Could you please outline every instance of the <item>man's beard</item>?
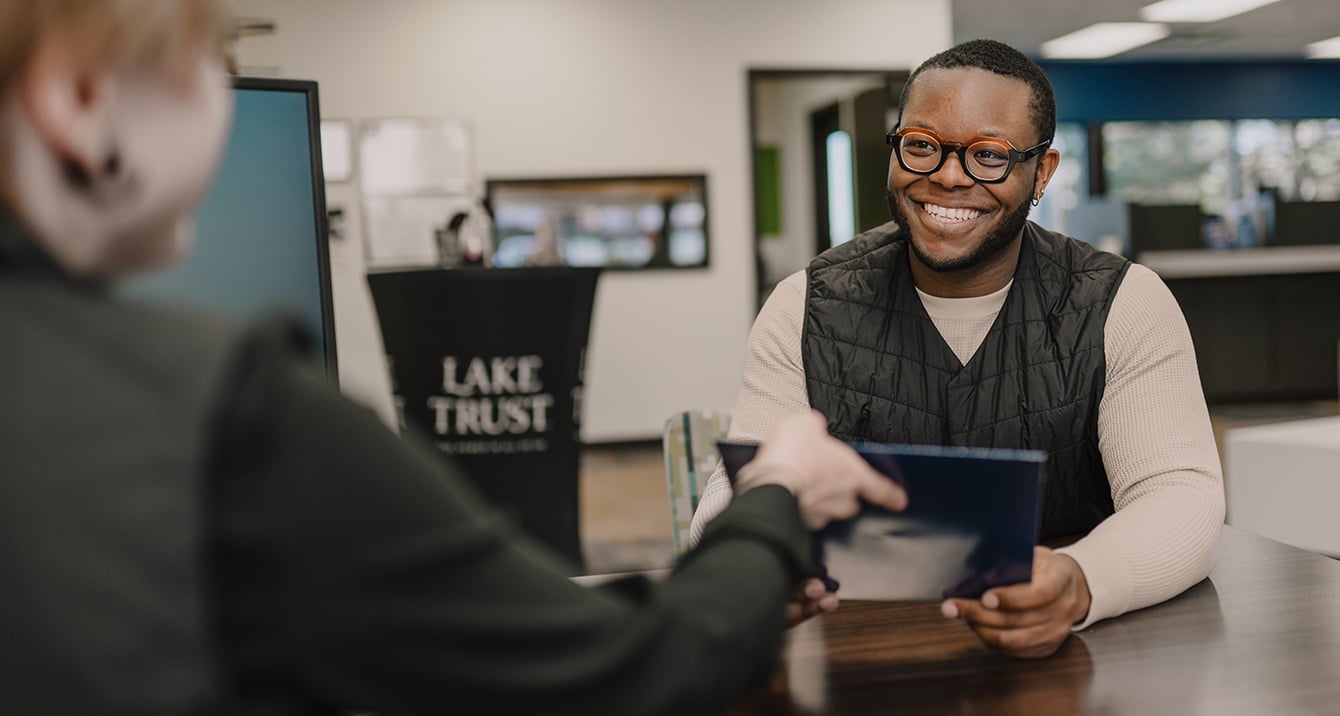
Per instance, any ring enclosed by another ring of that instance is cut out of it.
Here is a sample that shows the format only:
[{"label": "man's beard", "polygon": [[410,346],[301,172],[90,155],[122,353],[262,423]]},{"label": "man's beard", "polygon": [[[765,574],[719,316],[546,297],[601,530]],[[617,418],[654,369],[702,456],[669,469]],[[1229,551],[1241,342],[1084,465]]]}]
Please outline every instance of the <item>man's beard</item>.
[{"label": "man's beard", "polygon": [[1000,222],[972,252],[961,257],[938,260],[926,254],[912,237],[908,218],[890,191],[886,187],[886,199],[892,218],[907,238],[909,248],[922,264],[936,272],[947,273],[973,269],[989,262],[1006,250],[1023,229],[1030,211],[1030,202],[1026,199],[1006,214]]}]

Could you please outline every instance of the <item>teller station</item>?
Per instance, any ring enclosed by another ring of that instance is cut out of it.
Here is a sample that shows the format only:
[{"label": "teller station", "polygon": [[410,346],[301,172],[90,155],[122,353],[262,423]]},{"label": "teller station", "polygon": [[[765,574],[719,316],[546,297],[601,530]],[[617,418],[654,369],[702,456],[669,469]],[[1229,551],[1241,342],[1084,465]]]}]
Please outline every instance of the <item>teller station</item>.
[{"label": "teller station", "polygon": [[1265,245],[1224,249],[1207,249],[1201,238],[1206,219],[1197,206],[1130,206],[1131,256],[1160,275],[1181,306],[1194,342],[1206,401],[1213,403],[1294,400],[1335,400],[1340,389],[1337,384],[1337,345],[1340,341],[1340,202],[1278,202],[1272,208],[1273,228]]}]

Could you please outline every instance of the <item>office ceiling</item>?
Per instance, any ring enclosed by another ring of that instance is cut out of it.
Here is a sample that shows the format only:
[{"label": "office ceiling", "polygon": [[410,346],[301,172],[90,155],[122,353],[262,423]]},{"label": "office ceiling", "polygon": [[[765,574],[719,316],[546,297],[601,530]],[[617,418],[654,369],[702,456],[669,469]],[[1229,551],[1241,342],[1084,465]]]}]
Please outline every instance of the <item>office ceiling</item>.
[{"label": "office ceiling", "polygon": [[[1267,58],[1304,58],[1304,45],[1340,35],[1340,0],[1281,0],[1273,4],[1213,23],[1175,24],[1170,37],[1111,58],[1115,60],[1173,60]],[[1124,22],[1141,21],[1139,9],[1155,0],[951,0],[954,42],[978,38],[1001,40],[1034,57],[1040,57],[1039,47],[1043,42],[1099,22]]]}]

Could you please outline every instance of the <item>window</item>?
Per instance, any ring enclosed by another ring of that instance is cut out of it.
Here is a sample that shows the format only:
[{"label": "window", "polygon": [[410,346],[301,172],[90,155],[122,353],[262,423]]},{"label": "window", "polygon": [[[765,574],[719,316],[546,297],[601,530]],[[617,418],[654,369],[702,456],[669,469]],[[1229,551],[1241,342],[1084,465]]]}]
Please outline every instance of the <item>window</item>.
[{"label": "window", "polygon": [[828,216],[829,236],[832,247],[853,239],[855,235],[855,197],[853,185],[853,157],[851,136],[846,131],[837,130],[827,135],[826,143]]},{"label": "window", "polygon": [[1229,175],[1232,132],[1230,122],[1217,120],[1185,122],[1110,122],[1102,126],[1103,160],[1109,195],[1128,203],[1154,205],[1199,205],[1205,214],[1221,214],[1229,207]]},{"label": "window", "polygon": [[1102,125],[1103,164],[1110,197],[1130,205],[1198,207],[1203,217],[1203,244],[1210,247],[1254,246],[1273,241],[1276,206],[1282,201],[1292,213],[1295,204],[1340,201],[1340,119],[1289,121],[1252,119],[1169,122],[1113,122]]}]

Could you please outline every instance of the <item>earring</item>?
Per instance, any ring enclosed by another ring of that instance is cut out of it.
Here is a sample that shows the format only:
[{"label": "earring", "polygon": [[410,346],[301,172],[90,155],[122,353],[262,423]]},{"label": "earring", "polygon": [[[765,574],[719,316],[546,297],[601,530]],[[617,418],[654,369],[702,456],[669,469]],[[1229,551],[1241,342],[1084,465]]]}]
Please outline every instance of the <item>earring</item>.
[{"label": "earring", "polygon": [[102,164],[102,171],[99,176],[91,177],[77,166],[80,181],[76,181],[76,186],[87,191],[91,199],[99,203],[119,203],[134,195],[139,190],[139,183],[136,176],[125,167],[118,150],[113,149]]},{"label": "earring", "polygon": [[1040,204],[1040,200],[1044,195],[1046,191],[1040,192],[1032,198],[1031,202],[1030,202],[1032,206],[1036,207]]}]

